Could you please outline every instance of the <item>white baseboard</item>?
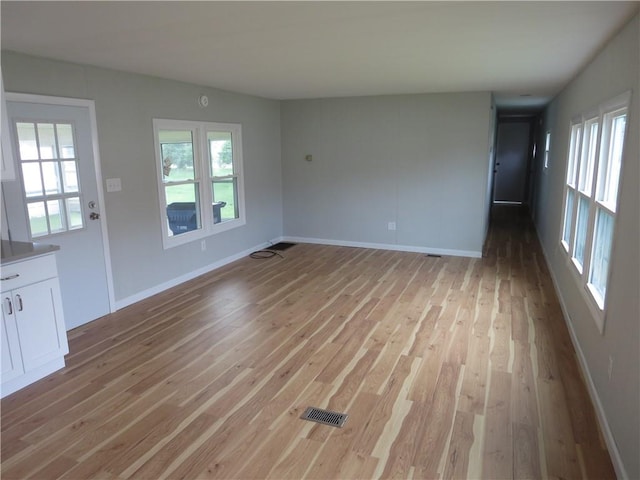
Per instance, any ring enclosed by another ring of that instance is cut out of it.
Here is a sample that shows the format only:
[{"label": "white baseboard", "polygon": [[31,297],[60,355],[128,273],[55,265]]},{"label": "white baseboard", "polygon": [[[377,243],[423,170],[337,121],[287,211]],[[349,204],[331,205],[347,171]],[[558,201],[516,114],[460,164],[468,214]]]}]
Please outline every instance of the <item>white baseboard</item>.
[{"label": "white baseboard", "polygon": [[433,248],[427,247],[409,246],[393,244],[386,244],[362,242],[345,241],[339,240],[325,239],[301,237],[285,236],[280,240],[289,242],[319,244],[337,246],[377,249],[430,254],[478,258],[482,257],[482,251],[471,251]]},{"label": "white baseboard", "polygon": [[605,411],[600,399],[594,382],[589,370],[586,359],[572,324],[568,310],[557,281],[554,271],[552,270],[548,255],[540,236],[536,226],[536,235],[540,244],[548,270],[549,270],[556,294],[559,300],[564,319],[568,329],[573,346],[577,354],[578,362],[586,382],[587,387],[591,400],[595,407],[597,418],[610,454],[617,478],[623,480],[628,480],[628,476],[619,452],[615,439],[608,423]]},{"label": "white baseboard", "polygon": [[145,299],[173,287],[219,268],[247,256],[254,251],[265,248],[280,240],[276,239],[269,242],[266,242],[251,248],[228,257],[224,258],[213,263],[170,280],[120,300],[116,301],[116,309],[118,310]]},{"label": "white baseboard", "polygon": [[234,255],[230,256],[208,265],[127,297],[116,301],[116,311],[123,308],[204,274],[212,271],[244,257],[257,250],[266,248],[270,245],[281,241],[353,247],[379,249],[431,254],[480,258],[482,252],[432,248],[386,244],[344,241],[301,237],[282,236],[271,240]]}]

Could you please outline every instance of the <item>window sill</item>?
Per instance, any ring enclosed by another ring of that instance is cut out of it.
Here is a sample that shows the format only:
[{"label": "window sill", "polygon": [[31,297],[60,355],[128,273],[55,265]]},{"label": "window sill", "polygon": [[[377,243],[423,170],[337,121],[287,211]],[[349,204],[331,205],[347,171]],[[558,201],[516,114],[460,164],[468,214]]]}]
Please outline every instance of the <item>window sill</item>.
[{"label": "window sill", "polygon": [[246,221],[242,218],[238,219],[228,220],[213,225],[210,229],[204,229],[204,228],[183,233],[178,235],[174,235],[170,237],[165,234],[163,238],[163,248],[165,250],[216,235],[245,225]]},{"label": "window sill", "polygon": [[582,299],[590,313],[590,315],[599,331],[601,335],[604,333],[604,326],[606,313],[604,309],[604,300],[592,286],[583,282],[582,276],[578,269],[578,265],[574,259],[566,256],[566,263],[567,267],[570,271],[570,275],[573,279]]},{"label": "window sill", "polygon": [[590,295],[600,311],[602,312],[604,309],[604,299],[601,295],[596,289],[593,285],[588,283],[586,286]]},{"label": "window sill", "polygon": [[583,273],[583,265],[579,263],[579,262],[575,257],[571,257],[571,262],[573,266],[576,270],[581,279],[581,277]]},{"label": "window sill", "polygon": [[604,332],[605,312],[604,307],[604,300],[594,288],[589,283],[581,290],[585,299],[591,315],[595,322],[601,336]]}]

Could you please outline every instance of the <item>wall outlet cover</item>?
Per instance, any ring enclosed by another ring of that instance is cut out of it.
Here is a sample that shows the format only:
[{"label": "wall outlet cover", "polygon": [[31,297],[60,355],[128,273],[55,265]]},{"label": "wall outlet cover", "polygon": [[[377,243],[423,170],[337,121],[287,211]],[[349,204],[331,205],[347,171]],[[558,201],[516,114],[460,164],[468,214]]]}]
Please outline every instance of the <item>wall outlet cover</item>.
[{"label": "wall outlet cover", "polygon": [[119,178],[109,178],[111,179],[106,179],[106,186],[107,192],[116,192],[121,191],[121,179]]}]

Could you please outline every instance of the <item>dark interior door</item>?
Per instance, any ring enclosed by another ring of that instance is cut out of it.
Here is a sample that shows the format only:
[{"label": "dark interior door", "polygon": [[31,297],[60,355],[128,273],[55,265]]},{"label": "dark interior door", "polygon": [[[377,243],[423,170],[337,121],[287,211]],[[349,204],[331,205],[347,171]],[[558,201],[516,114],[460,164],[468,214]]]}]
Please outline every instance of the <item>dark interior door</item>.
[{"label": "dark interior door", "polygon": [[531,123],[521,121],[501,121],[498,126],[496,150],[496,157],[494,187],[494,202],[521,204],[527,201],[528,165],[530,153],[530,137]]}]

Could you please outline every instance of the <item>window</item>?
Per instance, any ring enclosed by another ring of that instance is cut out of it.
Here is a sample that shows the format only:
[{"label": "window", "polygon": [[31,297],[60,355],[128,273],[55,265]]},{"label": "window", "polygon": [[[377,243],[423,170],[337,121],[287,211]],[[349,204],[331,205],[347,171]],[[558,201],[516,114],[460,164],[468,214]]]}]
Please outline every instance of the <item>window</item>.
[{"label": "window", "polygon": [[569,251],[569,244],[572,234],[573,219],[575,218],[574,212],[575,196],[575,182],[577,163],[577,159],[580,146],[580,139],[582,128],[580,124],[573,124],[571,129],[567,172],[565,194],[565,199],[564,222],[562,244],[567,251]]},{"label": "window", "polygon": [[241,128],[239,124],[208,123],[154,119],[154,132],[164,247],[167,248],[182,244],[245,224],[242,167]]},{"label": "window", "polygon": [[627,117],[630,94],[627,93],[600,106],[599,111],[572,121],[570,135],[564,201],[563,224],[561,231],[561,244],[567,253],[579,281],[584,288],[601,332],[604,325],[604,314],[612,248]]},{"label": "window", "polygon": [[80,195],[78,172],[78,159],[74,139],[74,129],[72,124],[44,122],[19,121],[15,123],[18,142],[18,152],[31,238],[39,238],[82,228],[84,227]]},{"label": "window", "polygon": [[549,168],[549,161],[550,143],[550,139],[551,135],[550,131],[547,131],[546,134],[545,139],[544,160],[544,168],[545,170]]}]

